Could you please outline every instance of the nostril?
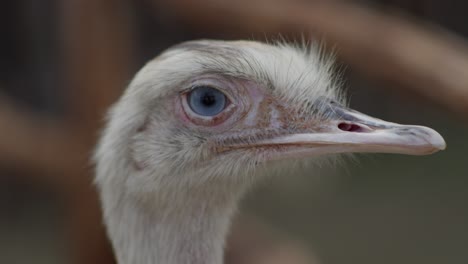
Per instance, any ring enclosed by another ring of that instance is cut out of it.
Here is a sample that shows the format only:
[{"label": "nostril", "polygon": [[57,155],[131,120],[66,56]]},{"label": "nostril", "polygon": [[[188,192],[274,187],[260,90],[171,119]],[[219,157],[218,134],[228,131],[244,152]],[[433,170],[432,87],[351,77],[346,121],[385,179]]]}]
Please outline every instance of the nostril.
[{"label": "nostril", "polygon": [[343,131],[350,132],[364,132],[365,129],[364,129],[360,126],[356,124],[343,123],[339,123],[338,126],[339,129]]}]

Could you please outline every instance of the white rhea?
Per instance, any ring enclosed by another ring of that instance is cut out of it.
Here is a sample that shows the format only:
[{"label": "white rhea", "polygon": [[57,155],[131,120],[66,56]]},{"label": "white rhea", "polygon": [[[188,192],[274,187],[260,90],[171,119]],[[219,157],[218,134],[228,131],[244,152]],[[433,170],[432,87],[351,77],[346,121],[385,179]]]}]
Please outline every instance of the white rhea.
[{"label": "white rhea", "polygon": [[316,163],[318,156],[334,153],[365,152],[381,152],[419,155],[432,153],[445,148],[445,140],[435,131],[426,127],[402,125],[373,118],[345,107],[339,94],[339,82],[334,78],[332,63],[315,48],[300,48],[282,44],[272,45],[246,41],[227,42],[202,40],[184,43],[171,48],[149,63],[137,74],[122,97],[113,107],[108,116],[108,123],[95,154],[96,170],[96,181],[101,197],[105,223],[119,264],[223,264],[223,249],[231,218],[242,195],[257,181],[279,170],[295,171],[297,162],[307,166]]}]

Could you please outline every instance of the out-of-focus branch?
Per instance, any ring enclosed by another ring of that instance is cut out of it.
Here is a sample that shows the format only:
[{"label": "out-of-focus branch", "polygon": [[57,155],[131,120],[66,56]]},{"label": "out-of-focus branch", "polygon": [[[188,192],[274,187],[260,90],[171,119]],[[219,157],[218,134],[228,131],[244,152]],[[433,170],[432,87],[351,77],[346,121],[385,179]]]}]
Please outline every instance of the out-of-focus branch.
[{"label": "out-of-focus branch", "polygon": [[[105,110],[117,99],[130,77],[132,65],[131,60],[131,38],[130,33],[131,21],[128,16],[128,1],[118,0],[70,0],[62,2],[63,14],[62,20],[64,27],[64,49],[66,60],[66,70],[68,82],[71,111],[70,119],[79,124],[81,135],[87,148],[91,150],[94,146]],[[100,209],[96,192],[92,186],[92,176],[90,171],[83,170],[79,182],[70,194],[71,201],[70,234],[75,247],[72,254],[74,258],[73,263],[114,263],[112,252],[108,243],[102,223]]]},{"label": "out-of-focus branch", "polygon": [[36,115],[25,108],[21,108],[10,100],[5,96],[0,95],[0,131],[3,131],[0,140],[0,160],[22,169],[26,169],[35,172],[39,171],[50,178],[48,180],[55,184],[60,184],[64,185],[73,183],[72,177],[67,178],[68,172],[75,170],[78,164],[85,166],[87,161],[86,157],[88,153],[80,145],[72,128],[65,125],[59,121],[47,119],[46,117]]},{"label": "out-of-focus branch", "polygon": [[63,2],[64,46],[66,61],[70,103],[72,115],[71,117],[81,123],[81,128],[88,134],[90,143],[94,144],[95,135],[94,131],[99,127],[105,111],[117,98],[125,87],[130,77],[132,65],[131,60],[131,42],[129,16],[127,2],[110,0],[73,0]]},{"label": "out-of-focus branch", "polygon": [[207,31],[236,31],[249,38],[254,34],[267,34],[271,33],[294,34],[310,33],[325,38],[327,42],[337,48],[339,57],[358,71],[371,77],[391,82],[440,104],[466,117],[468,113],[468,49],[465,42],[441,29],[406,19],[391,12],[385,14],[347,1],[291,1],[241,0],[237,1],[215,0],[192,1],[187,0],[164,1],[180,18],[189,24]]}]

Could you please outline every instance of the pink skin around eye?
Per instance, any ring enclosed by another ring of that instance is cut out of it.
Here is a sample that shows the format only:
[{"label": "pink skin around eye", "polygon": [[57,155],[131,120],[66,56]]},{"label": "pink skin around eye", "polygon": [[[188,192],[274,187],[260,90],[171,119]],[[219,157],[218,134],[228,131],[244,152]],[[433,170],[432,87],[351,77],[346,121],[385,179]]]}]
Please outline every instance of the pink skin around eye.
[{"label": "pink skin around eye", "polygon": [[281,112],[275,105],[275,101],[266,91],[264,87],[252,82],[244,80],[235,80],[224,84],[223,89],[219,89],[227,96],[229,103],[223,111],[217,115],[212,117],[201,116],[194,113],[187,104],[187,93],[180,94],[177,98],[176,102],[176,111],[182,122],[188,126],[194,126],[203,130],[208,129],[212,132],[221,132],[232,128],[239,129],[259,127],[260,124],[276,127],[280,125],[280,118]]}]

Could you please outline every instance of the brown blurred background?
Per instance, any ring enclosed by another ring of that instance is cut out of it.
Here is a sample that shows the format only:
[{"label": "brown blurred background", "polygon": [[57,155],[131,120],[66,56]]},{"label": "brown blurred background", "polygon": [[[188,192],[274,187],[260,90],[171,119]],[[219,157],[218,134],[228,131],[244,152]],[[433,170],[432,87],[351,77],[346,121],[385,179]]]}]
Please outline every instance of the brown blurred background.
[{"label": "brown blurred background", "polygon": [[92,167],[88,158],[95,143],[105,110],[117,98],[133,75],[144,63],[175,43],[198,38],[272,40],[281,36],[287,40],[322,39],[336,52],[352,107],[366,113],[397,122],[426,125],[435,128],[444,136],[448,144],[446,151],[427,157],[388,155],[359,155],[357,159],[292,178],[279,178],[262,185],[243,202],[242,214],[234,225],[226,256],[228,264],[298,263],[425,264],[468,263],[468,87],[468,3],[463,1],[421,0],[327,1],[297,0],[230,0],[127,0],[4,0],[0,5],[0,263],[114,263],[100,220],[100,211],[92,184]]}]

